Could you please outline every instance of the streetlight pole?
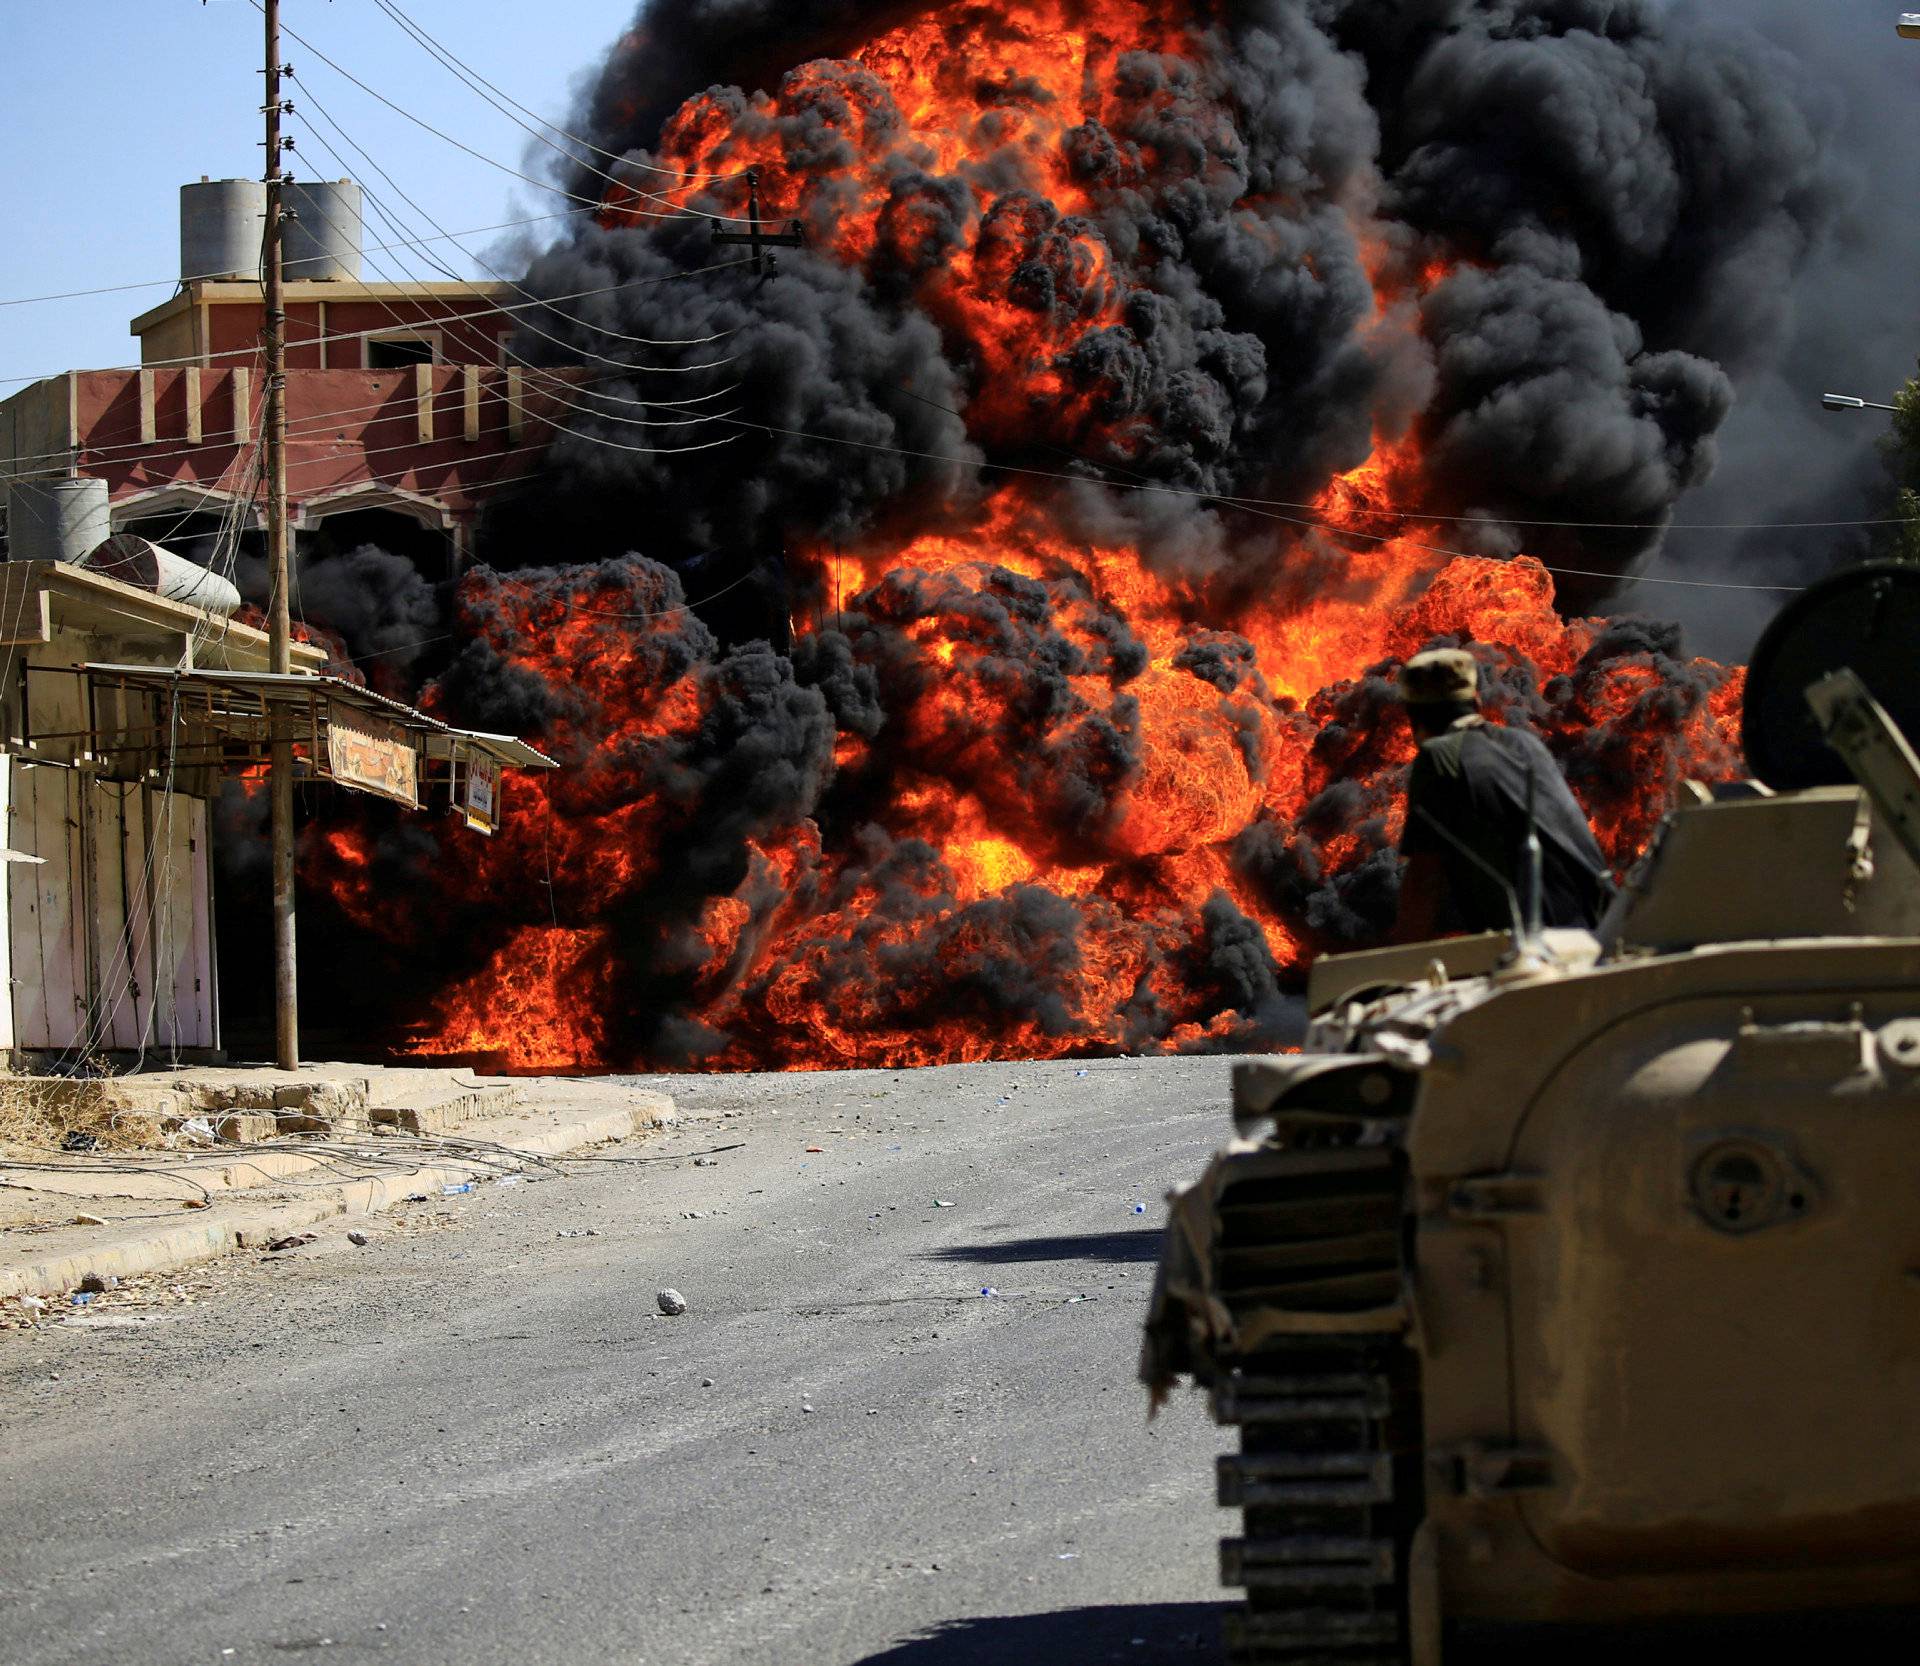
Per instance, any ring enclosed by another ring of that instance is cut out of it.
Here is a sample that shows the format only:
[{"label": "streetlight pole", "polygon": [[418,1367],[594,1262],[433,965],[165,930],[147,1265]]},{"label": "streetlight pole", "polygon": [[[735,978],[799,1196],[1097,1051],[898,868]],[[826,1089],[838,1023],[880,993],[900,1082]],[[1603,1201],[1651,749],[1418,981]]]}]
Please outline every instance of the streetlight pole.
[{"label": "streetlight pole", "polygon": [[1834,411],[1868,409],[1892,412],[1899,410],[1896,405],[1866,400],[1858,397],[1833,393],[1824,393],[1821,401],[1823,408]]},{"label": "streetlight pole", "polygon": [[[290,569],[287,501],[285,315],[283,289],[284,183],[281,115],[280,0],[263,0],[265,27],[266,218],[263,277],[267,368],[265,424],[268,547],[270,582],[269,615],[270,669],[281,676],[291,672]],[[269,715],[275,1030],[276,1064],[285,1071],[299,1066],[294,881],[293,770],[292,743]]]}]

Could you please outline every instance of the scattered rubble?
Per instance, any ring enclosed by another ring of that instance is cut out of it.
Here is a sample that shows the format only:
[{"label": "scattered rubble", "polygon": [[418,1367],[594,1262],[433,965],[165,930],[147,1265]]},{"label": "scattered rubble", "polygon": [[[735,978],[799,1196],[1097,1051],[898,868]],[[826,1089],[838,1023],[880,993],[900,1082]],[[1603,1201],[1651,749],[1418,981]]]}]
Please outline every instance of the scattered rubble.
[{"label": "scattered rubble", "polygon": [[656,1300],[659,1311],[665,1316],[677,1316],[687,1312],[687,1303],[683,1295],[674,1288],[662,1288],[657,1292]]}]

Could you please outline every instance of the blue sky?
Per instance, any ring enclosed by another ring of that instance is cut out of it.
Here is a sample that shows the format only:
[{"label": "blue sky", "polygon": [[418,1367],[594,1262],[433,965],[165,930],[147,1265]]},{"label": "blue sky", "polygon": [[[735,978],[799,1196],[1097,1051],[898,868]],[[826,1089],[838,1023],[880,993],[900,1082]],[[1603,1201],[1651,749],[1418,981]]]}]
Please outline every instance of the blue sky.
[{"label": "blue sky", "polygon": [[[0,394],[21,386],[19,377],[130,362],[136,355],[126,322],[167,297],[178,268],[178,187],[203,176],[260,175],[262,26],[251,0],[6,0],[0,14],[0,60],[7,64],[7,96],[0,100],[0,144],[11,161],[3,198],[8,233],[0,237],[0,301],[152,279],[153,288],[0,309]],[[494,0],[395,0],[403,12],[487,79],[550,120],[565,122],[577,83],[632,20],[637,0],[575,0],[533,5]],[[529,137],[428,57],[370,0],[282,0],[285,23],[379,91],[485,154],[529,173]],[[385,109],[289,41],[286,56],[338,123],[451,233],[552,212],[566,204],[457,151]],[[298,177],[338,177],[344,172],[317,146],[291,164]],[[502,234],[462,239],[485,256]],[[480,273],[451,250],[448,261],[464,276]]]}]

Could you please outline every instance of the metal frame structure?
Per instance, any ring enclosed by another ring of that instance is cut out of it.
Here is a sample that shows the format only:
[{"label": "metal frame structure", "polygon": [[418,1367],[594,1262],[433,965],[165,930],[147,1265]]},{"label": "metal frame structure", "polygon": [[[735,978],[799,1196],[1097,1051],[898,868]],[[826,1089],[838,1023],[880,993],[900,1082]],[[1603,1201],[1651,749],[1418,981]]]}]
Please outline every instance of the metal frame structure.
[{"label": "metal frame structure", "polygon": [[[554,769],[557,761],[515,737],[457,728],[411,706],[339,678],[312,674],[163,668],[91,663],[60,674],[83,675],[87,684],[87,729],[26,735],[31,751],[66,742],[88,758],[147,751],[243,768],[269,763],[275,741],[294,747],[297,774],[304,779],[330,781],[353,790],[371,790],[333,771],[330,733],[338,713],[386,725],[412,745],[422,785],[445,786],[455,800],[477,756],[503,769]],[[102,695],[147,696],[156,701],[151,723],[125,722],[102,714]]]}]

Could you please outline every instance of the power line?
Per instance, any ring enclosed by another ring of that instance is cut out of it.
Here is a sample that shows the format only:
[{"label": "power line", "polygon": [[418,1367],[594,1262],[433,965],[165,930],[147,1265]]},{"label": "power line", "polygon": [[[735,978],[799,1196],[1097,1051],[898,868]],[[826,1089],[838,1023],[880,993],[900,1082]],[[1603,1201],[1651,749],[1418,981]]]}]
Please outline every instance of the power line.
[{"label": "power line", "polygon": [[[376,0],[376,4],[418,44],[487,104],[572,165],[621,189],[679,212],[717,218],[673,201],[660,193],[647,191],[567,151],[476,84],[477,78],[407,18],[384,0]],[[630,164],[623,158],[616,160],[616,166],[643,166],[654,172],[672,175],[676,171],[656,167],[651,164]],[[691,189],[696,180],[678,189]],[[707,176],[715,178],[736,176]]]},{"label": "power line", "polygon": [[[238,438],[207,440],[198,445],[177,445],[166,451],[148,451],[146,447],[170,443],[169,438],[99,445],[85,444],[55,452],[23,456],[19,462],[69,463],[77,460],[140,467],[244,444]],[[311,442],[346,418],[391,411],[387,420],[399,422],[414,420],[409,411],[392,407],[409,404],[408,396],[400,395],[372,403],[321,413],[290,428],[290,438]],[[590,416],[604,414],[563,398],[557,390],[570,386],[563,377],[551,371],[529,368],[522,373],[548,384],[533,391],[559,408]],[[647,400],[638,402],[652,409],[671,410],[690,409],[737,391],[738,383],[725,388],[683,400]],[[37,477],[32,470],[0,475],[0,482]],[[579,390],[609,400],[621,397],[583,388]],[[546,420],[538,410],[528,411],[534,421]],[[119,456],[131,452],[144,453],[138,456]]]},{"label": "power line", "polygon": [[[749,256],[647,278],[638,278],[550,298],[536,297],[517,303],[489,303],[449,318],[478,319],[497,314],[512,314],[562,302],[677,281],[751,265]],[[257,357],[257,349],[251,348],[218,354],[196,354],[131,363],[0,377],[0,386],[52,380],[67,374],[108,373],[167,368],[224,368],[209,361]],[[308,336],[295,345],[308,346],[360,339],[384,333],[383,329]],[[349,288],[365,292],[358,298],[385,305],[385,298],[371,292],[374,287],[358,280],[337,280],[342,299]],[[707,338],[689,338],[685,345],[705,345],[739,332],[730,329]],[[522,294],[531,294],[518,286],[496,278],[500,287]],[[584,330],[594,331],[599,327],[572,319]],[[646,366],[623,365],[627,370],[646,371]]]},{"label": "power line", "polygon": [[[35,296],[0,300],[0,308],[118,293],[151,288],[181,286],[197,282],[216,281],[232,276],[223,272],[134,282]],[[586,208],[576,208],[467,230],[460,233],[421,238],[416,241],[454,240],[459,237],[475,236],[568,218],[594,211]],[[361,251],[365,253],[393,252],[403,245],[375,245]]]},{"label": "power line", "polygon": [[[519,326],[542,339],[566,349],[573,354],[628,371],[655,374],[688,374],[721,367],[735,361],[731,357],[691,366],[653,366],[635,365],[626,359],[617,359],[579,346],[540,328],[528,320],[522,319]],[[309,95],[309,101],[345,143],[363,158],[427,224],[439,227],[433,217],[402,189],[387,171],[330,116],[317,100]],[[455,244],[493,277],[515,292],[527,296],[531,304],[538,306],[551,306],[549,302],[503,277],[463,245]],[[669,341],[650,344],[672,346],[690,344]],[[364,183],[360,182],[363,193],[373,196]],[[645,341],[647,338],[629,337],[633,341]],[[598,328],[594,326],[583,326],[589,329]],[[601,332],[615,335],[619,332]],[[305,92],[304,83],[299,83]]]},{"label": "power line", "polygon": [[[627,426],[643,428],[668,428],[700,425],[718,419],[718,413],[705,413],[690,419],[659,421],[642,417],[622,416],[611,412],[597,411],[577,405],[565,400],[557,400],[561,408],[573,411],[581,415],[620,423]],[[416,211],[425,215],[425,211],[399,188],[397,184],[364,149],[356,143],[328,117],[322,109],[322,115],[341,137],[343,141],[352,146],[369,164],[373,166]],[[362,194],[374,203],[397,229],[404,233],[412,229],[402,218],[380,206],[379,196],[361,183]],[[340,165],[345,168],[346,163],[326,140],[323,136],[319,136],[321,142]],[[631,367],[637,370],[655,371],[664,370],[669,367]],[[341,229],[334,225],[330,217],[322,214],[321,218],[337,232]],[[638,404],[645,410],[650,402],[627,400],[627,404]],[[399,317],[390,306],[386,309],[391,317]],[[689,369],[714,368],[715,365],[687,367]],[[632,448],[630,449],[667,450],[676,448]],[[624,339],[639,341],[646,338],[628,337]],[[732,362],[731,360],[716,361],[716,365]],[[695,345],[698,343],[673,343],[673,345]],[[660,408],[666,408],[666,402],[660,402]],[[599,397],[612,398],[617,396],[603,395]],[[652,343],[656,345],[666,345],[669,343]],[[696,399],[688,404],[700,402]],[[431,216],[425,216],[432,223]],[[544,416],[542,421],[549,420]],[[522,289],[520,293],[528,293]],[[577,436],[584,438],[589,436]]]},{"label": "power line", "polygon": [[693,182],[721,182],[740,177],[745,170],[727,174],[691,174],[636,160],[629,156],[611,151],[542,118],[467,65],[387,0],[375,1],[421,43],[427,45],[446,61],[457,66],[481,84],[545,127],[564,138],[614,162],[673,177],[685,178]]},{"label": "power line", "polygon": [[[498,273],[451,234],[445,232],[425,209],[403,190],[393,178],[330,114],[296,77],[291,77],[307,93],[309,102],[332,131],[378,173],[403,201],[440,233],[438,240],[452,241],[458,249],[497,282],[526,298],[525,307],[546,307],[557,311],[552,299],[540,296]],[[649,338],[616,331],[562,314],[566,322],[599,335],[640,345],[662,347],[682,347],[706,344],[737,332],[728,331],[701,338]],[[404,234],[412,229],[361,180],[356,180],[365,198],[373,203],[386,219]],[[351,176],[354,171],[324,135],[316,132],[314,136],[341,167]],[[421,236],[415,241],[424,242],[430,240]]]},{"label": "power line", "polygon": [[[965,459],[908,448],[788,428],[737,418],[726,418],[731,427],[874,451],[1017,475],[1138,492],[1154,492],[1237,508],[1264,507],[1263,500],[1222,495],[1161,484],[1104,480],[1025,466],[986,462],[977,465]],[[1325,522],[1271,514],[1271,518],[1338,536],[1362,538],[1375,543],[1405,543],[1410,547],[1456,559],[1485,559],[1468,552],[1453,550],[1396,535],[1366,533]],[[1577,576],[1596,576],[1617,580],[1746,591],[1798,592],[1803,586],[1749,585],[1720,582],[1659,579],[1644,576],[1601,573],[1540,564],[1549,571]]]},{"label": "power line", "polygon": [[[427,122],[377,91],[289,27],[284,32],[319,60],[369,96],[416,126],[479,161],[525,183],[584,206],[600,208],[602,204],[522,172],[491,157]],[[660,219],[695,218],[714,220],[741,220],[741,216],[719,215],[677,206],[670,212],[631,208],[623,211]],[[303,89],[311,96],[311,90],[302,82]],[[261,0],[251,0],[259,10]]]}]

